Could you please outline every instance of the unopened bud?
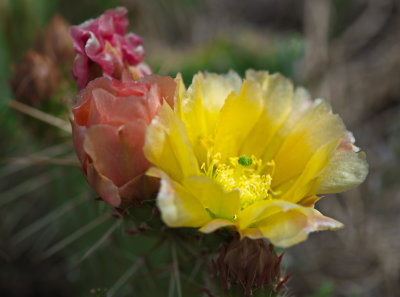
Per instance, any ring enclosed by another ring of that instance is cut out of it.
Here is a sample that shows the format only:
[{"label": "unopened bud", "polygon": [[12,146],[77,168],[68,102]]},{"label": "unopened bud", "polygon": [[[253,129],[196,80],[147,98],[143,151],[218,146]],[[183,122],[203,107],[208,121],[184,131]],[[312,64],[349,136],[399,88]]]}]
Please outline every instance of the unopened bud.
[{"label": "unopened bud", "polygon": [[22,58],[21,62],[13,67],[13,74],[10,81],[14,93],[17,99],[24,101],[32,105],[36,106],[40,105],[43,101],[50,99],[59,86],[60,78],[60,74],[57,67],[51,59],[33,50],[28,50]]},{"label": "unopened bud", "polygon": [[165,98],[173,98],[176,85],[172,78],[154,75],[136,82],[122,82],[103,77],[95,79],[78,95],[77,104],[72,111],[74,116],[71,122],[75,149],[82,166],[82,170],[86,176],[89,183],[104,201],[114,206],[121,206],[125,207],[135,205],[139,206],[145,201],[153,201],[158,190],[159,184],[159,179],[145,174],[151,165],[144,155],[143,148],[147,126],[156,115]]},{"label": "unopened bud", "polygon": [[75,53],[73,45],[73,41],[69,33],[69,25],[64,18],[60,15],[54,15],[42,34],[38,40],[36,46],[37,51],[48,57],[54,61],[54,63],[69,63],[73,60]]},{"label": "unopened bud", "polygon": [[213,263],[213,272],[220,280],[223,288],[226,290],[233,286],[238,286],[244,289],[246,296],[250,296],[253,290],[263,288],[271,291],[276,292],[283,287],[283,282],[287,282],[287,278],[281,278],[280,267],[282,255],[278,256],[274,250],[272,245],[261,239],[255,240],[244,238],[243,240],[235,239],[227,245],[222,246],[219,254],[217,258]]}]

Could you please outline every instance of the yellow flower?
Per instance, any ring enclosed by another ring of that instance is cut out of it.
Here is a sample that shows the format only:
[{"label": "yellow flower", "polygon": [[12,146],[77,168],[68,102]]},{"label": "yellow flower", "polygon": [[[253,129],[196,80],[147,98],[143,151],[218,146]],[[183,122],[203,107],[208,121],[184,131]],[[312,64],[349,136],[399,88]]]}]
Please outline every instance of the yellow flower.
[{"label": "yellow flower", "polygon": [[312,101],[306,91],[301,88],[295,89],[290,81],[278,74],[271,75],[266,72],[247,71],[244,81],[234,72],[223,75],[198,73],[194,78],[191,86],[186,90],[179,74],[176,79],[178,86],[173,109],[165,103],[147,130],[144,150],[146,157],[156,166],[148,174],[161,176],[161,186],[157,200],[164,222],[171,227],[199,227],[202,232],[208,233],[222,227],[233,226],[243,237],[256,238],[267,238],[277,246],[286,247],[305,240],[310,232],[343,227],[341,223],[323,215],[314,208],[314,203],[319,199],[318,195],[345,191],[358,185],[365,179],[368,167],[363,153],[358,153],[358,148],[353,145],[354,139],[346,129],[340,117],[332,113],[329,105],[323,100]]}]

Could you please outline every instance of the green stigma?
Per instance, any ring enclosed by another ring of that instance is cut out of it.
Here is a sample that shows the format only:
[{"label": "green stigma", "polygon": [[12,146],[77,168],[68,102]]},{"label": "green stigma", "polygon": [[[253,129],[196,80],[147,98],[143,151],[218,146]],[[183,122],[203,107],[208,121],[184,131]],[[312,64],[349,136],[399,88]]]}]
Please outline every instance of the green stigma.
[{"label": "green stigma", "polygon": [[243,155],[239,157],[238,162],[240,165],[244,166],[248,166],[252,165],[253,161],[252,158],[249,157],[245,155]]}]

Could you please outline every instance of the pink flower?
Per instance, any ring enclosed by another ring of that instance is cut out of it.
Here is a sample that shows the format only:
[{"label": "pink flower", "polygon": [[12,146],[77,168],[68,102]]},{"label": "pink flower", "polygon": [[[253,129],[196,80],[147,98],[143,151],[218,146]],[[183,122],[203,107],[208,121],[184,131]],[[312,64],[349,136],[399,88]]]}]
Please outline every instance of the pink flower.
[{"label": "pink flower", "polygon": [[128,72],[133,79],[137,79],[145,75],[151,74],[151,69],[146,65],[141,63],[144,57],[144,50],[142,46],[143,41],[140,37],[132,33],[126,34],[126,28],[129,22],[125,16],[127,12],[126,8],[121,7],[113,10],[108,10],[96,19],[87,21],[78,26],[71,27],[71,34],[77,54],[74,61],[73,74],[77,82],[79,89],[83,89],[88,83],[91,80],[102,75],[111,78],[121,79],[125,72]]},{"label": "pink flower", "polygon": [[135,82],[122,82],[104,77],[93,80],[79,95],[77,105],[73,110],[74,119],[72,121],[74,145],[84,173],[89,183],[104,201],[114,206],[130,204],[141,199],[149,189],[145,183],[150,181],[144,175],[150,164],[144,156],[142,149],[144,142],[144,138],[147,127],[155,116],[164,99],[172,106],[176,84],[172,78],[152,75]]}]

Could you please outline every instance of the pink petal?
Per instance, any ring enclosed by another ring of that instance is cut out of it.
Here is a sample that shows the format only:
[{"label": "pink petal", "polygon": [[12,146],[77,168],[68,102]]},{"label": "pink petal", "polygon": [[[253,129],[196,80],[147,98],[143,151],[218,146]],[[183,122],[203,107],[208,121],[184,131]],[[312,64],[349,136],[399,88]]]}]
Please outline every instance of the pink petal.
[{"label": "pink petal", "polygon": [[88,121],[92,103],[93,90],[97,88],[101,88],[108,91],[112,91],[113,90],[111,86],[111,80],[106,78],[99,78],[90,82],[87,87],[80,92],[77,99],[77,106],[73,108],[74,120],[77,124],[83,126],[88,125]]},{"label": "pink petal", "polygon": [[72,73],[74,77],[77,82],[78,88],[80,89],[84,88],[87,84],[88,80],[89,65],[89,61],[87,57],[83,55],[79,54],[77,54],[74,61]]},{"label": "pink petal", "polygon": [[134,96],[123,98],[118,98],[103,89],[95,89],[93,92],[93,99],[88,121],[88,125],[91,125],[100,123],[109,124],[115,126],[119,126],[125,123],[135,121],[138,119],[143,119],[146,123],[150,123],[151,119],[147,110],[147,99],[143,97],[134,97]]},{"label": "pink petal", "polygon": [[113,80],[112,83],[113,91],[115,95],[120,97],[137,96],[144,96],[147,94],[150,87],[151,86],[147,83],[136,83],[131,81],[127,82],[121,82],[117,80]]},{"label": "pink petal", "polygon": [[176,83],[175,80],[170,77],[153,74],[154,75],[149,75],[144,77],[139,81],[143,82],[152,83],[157,85],[159,89],[159,95],[161,99],[162,100],[166,100],[171,107],[175,106],[174,105],[174,99],[176,87]]},{"label": "pink petal", "polygon": [[121,201],[119,194],[118,189],[111,180],[97,171],[93,164],[88,164],[86,172],[88,182],[95,190],[105,202],[114,206],[120,205]]},{"label": "pink petal", "polygon": [[139,120],[136,122],[126,124],[120,128],[113,127],[108,125],[97,125],[90,127],[87,131],[84,141],[84,149],[91,159],[94,166],[98,172],[107,177],[117,186],[120,187],[138,175],[144,173],[150,165],[145,158],[142,150],[146,126],[143,121]]},{"label": "pink petal", "polygon": [[86,127],[81,126],[77,125],[74,121],[71,121],[73,140],[74,148],[79,160],[83,164],[86,162],[87,156],[83,149],[83,144],[86,131]]},{"label": "pink petal", "polygon": [[124,69],[137,65],[144,59],[144,51],[142,45],[142,39],[133,33],[126,35],[126,28],[128,24],[128,20],[125,16],[128,11],[124,8],[118,8],[113,10],[109,10],[96,19],[84,23],[79,26],[73,26],[70,31],[77,54],[83,56],[88,60],[83,63],[79,63],[78,59],[74,65],[74,75],[77,80],[79,89],[83,89],[91,78],[100,76],[96,71],[94,74],[89,66],[91,62],[96,63],[102,70],[102,75],[108,76],[112,78],[120,79]]},{"label": "pink petal", "polygon": [[159,184],[160,180],[158,178],[147,176],[143,174],[136,177],[130,181],[120,188],[119,192],[120,196],[124,203],[131,204],[136,201],[136,202],[153,199],[157,193],[159,188]]}]

